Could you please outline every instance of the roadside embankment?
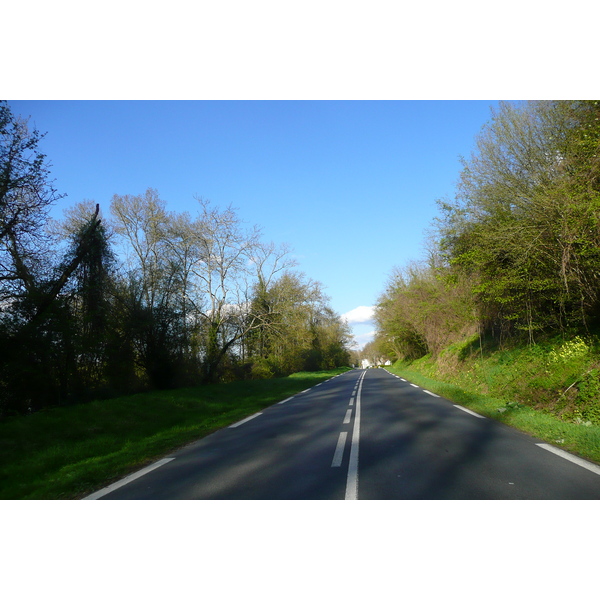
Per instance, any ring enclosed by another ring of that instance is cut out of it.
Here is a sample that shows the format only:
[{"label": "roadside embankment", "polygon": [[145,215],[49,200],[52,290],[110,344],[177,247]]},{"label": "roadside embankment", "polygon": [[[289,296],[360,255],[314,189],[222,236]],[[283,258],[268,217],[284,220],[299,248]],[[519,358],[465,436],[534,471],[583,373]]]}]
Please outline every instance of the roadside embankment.
[{"label": "roadside embankment", "polygon": [[540,438],[547,442],[593,461],[600,463],[600,355],[595,341],[577,337],[568,340],[556,339],[540,344],[514,347],[507,349],[493,349],[482,347],[476,337],[449,347],[434,358],[429,355],[414,361],[397,361],[389,370],[440,395],[482,414]]}]

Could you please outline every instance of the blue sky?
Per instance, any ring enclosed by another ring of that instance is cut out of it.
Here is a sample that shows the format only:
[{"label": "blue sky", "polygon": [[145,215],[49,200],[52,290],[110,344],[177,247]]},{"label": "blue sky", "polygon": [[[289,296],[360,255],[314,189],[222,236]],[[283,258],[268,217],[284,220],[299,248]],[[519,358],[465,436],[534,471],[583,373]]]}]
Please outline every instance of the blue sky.
[{"label": "blue sky", "polygon": [[52,214],[59,219],[64,208],[85,199],[95,200],[107,211],[113,194],[141,194],[149,187],[155,188],[171,210],[194,212],[198,195],[224,207],[232,204],[245,222],[262,226],[265,241],[289,244],[299,264],[298,269],[322,283],[335,311],[347,315],[360,347],[371,338],[372,322],[355,322],[368,317],[369,311],[357,308],[374,306],[393,267],[421,257],[425,233],[437,213],[436,200],[452,195],[460,170],[459,156],[471,153],[476,135],[490,116],[491,101],[37,101],[10,101],[14,113],[30,118],[30,125],[47,132],[42,147],[49,158],[58,191],[68,195],[57,204]]}]

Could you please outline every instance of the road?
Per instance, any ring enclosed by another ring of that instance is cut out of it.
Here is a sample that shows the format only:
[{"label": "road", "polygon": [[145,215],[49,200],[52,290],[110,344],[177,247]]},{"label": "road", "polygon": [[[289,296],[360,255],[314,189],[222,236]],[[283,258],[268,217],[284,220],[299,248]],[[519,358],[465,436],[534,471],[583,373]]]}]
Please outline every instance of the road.
[{"label": "road", "polygon": [[349,371],[270,407],[264,411],[212,434],[174,453],[121,481],[91,495],[87,499],[366,499],[600,499],[600,467],[575,457],[507,426],[463,409],[451,402],[381,369]]}]

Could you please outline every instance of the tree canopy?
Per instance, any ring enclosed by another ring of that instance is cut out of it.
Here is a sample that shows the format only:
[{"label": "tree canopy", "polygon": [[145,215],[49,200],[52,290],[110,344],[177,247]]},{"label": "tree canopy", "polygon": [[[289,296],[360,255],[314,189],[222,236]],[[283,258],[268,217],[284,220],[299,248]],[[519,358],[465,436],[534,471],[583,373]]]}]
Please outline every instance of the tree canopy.
[{"label": "tree canopy", "polygon": [[297,371],[331,368],[348,364],[350,335],[347,326],[331,308],[321,286],[296,270],[289,248],[265,242],[258,227],[247,228],[233,207],[221,208],[199,197],[195,214],[172,212],[154,188],[139,195],[115,195],[104,215],[98,205],[86,200],[67,208],[63,221],[50,219],[49,210],[59,197],[49,178],[49,164],[38,148],[42,135],[0,103],[0,415],[31,412],[44,407],[146,389],[170,387],[252,377],[273,377]]},{"label": "tree canopy", "polygon": [[468,332],[491,336],[500,341],[525,338],[531,343],[544,336],[559,332],[565,334],[596,329],[600,315],[599,293],[600,253],[600,103],[596,101],[534,101],[519,103],[502,103],[481,130],[470,158],[462,159],[462,168],[454,199],[439,202],[440,214],[435,225],[433,249],[429,263],[394,276],[380,300],[377,315],[380,337],[390,340],[398,357],[411,357],[439,351]]}]

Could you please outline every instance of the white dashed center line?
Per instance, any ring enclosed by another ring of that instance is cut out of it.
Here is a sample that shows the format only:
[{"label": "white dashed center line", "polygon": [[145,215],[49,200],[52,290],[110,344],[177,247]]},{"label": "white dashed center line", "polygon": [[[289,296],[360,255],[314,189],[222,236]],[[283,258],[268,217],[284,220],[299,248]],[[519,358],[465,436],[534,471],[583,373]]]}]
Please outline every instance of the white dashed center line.
[{"label": "white dashed center line", "polygon": [[340,432],[332,463],[330,467],[340,467],[342,462],[343,454],[347,437],[347,432]]}]

